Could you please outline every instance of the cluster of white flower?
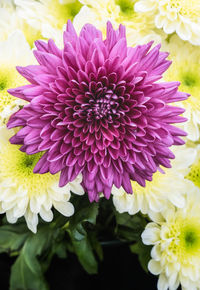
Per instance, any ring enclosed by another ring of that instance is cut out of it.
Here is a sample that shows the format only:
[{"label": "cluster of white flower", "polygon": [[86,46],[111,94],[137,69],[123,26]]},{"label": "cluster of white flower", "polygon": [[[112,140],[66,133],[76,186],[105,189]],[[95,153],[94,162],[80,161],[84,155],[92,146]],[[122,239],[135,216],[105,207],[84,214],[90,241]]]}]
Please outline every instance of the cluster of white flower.
[{"label": "cluster of white flower", "polygon": [[[82,5],[77,1],[64,1],[52,0],[44,1],[2,0],[0,3],[0,193],[0,213],[6,213],[7,219],[10,223],[15,223],[19,217],[25,216],[28,228],[35,233],[37,231],[38,215],[45,221],[50,222],[53,218],[52,207],[59,211],[62,215],[71,216],[74,212],[74,207],[70,202],[71,192],[81,195],[85,193],[81,185],[82,176],[80,175],[71,183],[62,188],[58,186],[59,180],[59,174],[54,175],[46,174],[41,175],[33,173],[33,169],[41,154],[28,155],[20,151],[18,145],[10,145],[9,138],[15,133],[5,127],[9,116],[21,108],[27,102],[11,96],[7,91],[10,88],[25,85],[27,81],[17,72],[16,66],[35,65],[35,60],[32,51],[34,40],[48,37],[52,37],[58,33],[62,34],[62,29],[68,18],[72,19],[79,10]],[[49,36],[48,31],[51,32]]]},{"label": "cluster of white flower", "polygon": [[142,239],[145,244],[153,245],[151,254],[152,258],[148,265],[150,272],[159,276],[158,285],[158,290],[177,289],[181,283],[182,289],[200,289],[200,144],[200,0],[194,0],[37,0],[0,0],[0,213],[5,213],[9,222],[14,223],[19,218],[24,216],[28,226],[32,231],[36,233],[39,214],[43,220],[50,222],[53,218],[52,207],[66,216],[73,215],[74,209],[70,201],[71,191],[77,194],[85,194],[81,185],[82,175],[78,176],[76,180],[62,188],[58,188],[59,173],[53,176],[48,173],[41,175],[33,173],[33,168],[42,154],[28,155],[18,150],[18,145],[10,145],[8,141],[13,132],[5,128],[9,116],[27,103],[8,94],[7,89],[12,88],[26,84],[26,80],[17,73],[15,67],[34,64],[33,52],[34,40],[41,39],[53,38],[59,47],[62,42],[62,33],[68,18],[72,20],[78,32],[85,23],[92,23],[105,34],[107,21],[110,20],[115,28],[121,23],[126,25],[128,42],[130,46],[146,43],[152,39],[156,44],[161,42],[163,51],[170,51],[169,58],[174,62],[164,76],[165,81],[180,80],[180,90],[192,95],[180,105],[187,110],[183,113],[188,120],[182,127],[189,134],[185,137],[186,145],[173,150],[175,157],[171,167],[164,172],[161,167],[158,172],[154,174],[153,181],[149,182],[143,187],[132,181],[133,195],[128,194],[122,189],[113,187],[112,194],[113,202],[116,208],[120,213],[127,212],[132,215],[138,212],[148,215],[153,222],[149,223],[142,235]]}]

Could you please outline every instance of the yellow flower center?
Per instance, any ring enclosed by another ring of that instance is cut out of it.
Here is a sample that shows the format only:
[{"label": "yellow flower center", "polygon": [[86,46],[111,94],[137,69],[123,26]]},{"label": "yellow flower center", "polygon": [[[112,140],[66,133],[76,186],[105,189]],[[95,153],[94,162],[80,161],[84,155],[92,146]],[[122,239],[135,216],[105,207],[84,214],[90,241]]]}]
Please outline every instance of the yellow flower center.
[{"label": "yellow flower center", "polygon": [[116,0],[116,4],[120,6],[120,9],[123,14],[129,14],[127,15],[134,13],[134,5],[136,1],[134,0]]},{"label": "yellow flower center", "polygon": [[187,220],[187,219],[182,221],[181,229],[180,234],[180,246],[182,254],[182,258],[183,260],[191,255],[194,256],[198,256],[200,259],[200,221],[198,220]]},{"label": "yellow flower center", "polygon": [[8,105],[15,106],[14,102],[18,99],[10,95],[7,91],[10,87],[11,88],[18,86],[23,85],[27,83],[25,79],[17,72],[15,68],[8,68],[4,66],[1,66],[0,71],[0,113],[2,112],[6,105],[7,106]]},{"label": "yellow flower center", "polygon": [[36,195],[41,195],[45,193],[47,188],[53,184],[53,183],[58,182],[59,178],[58,174],[52,176],[50,173],[42,174],[36,174],[32,172],[36,164],[41,157],[43,153],[40,153],[32,155],[28,155],[25,153],[20,151],[18,145],[12,145],[8,143],[1,148],[0,157],[0,177],[2,180],[7,179],[11,179],[15,183],[16,187],[23,187],[23,189],[28,191],[28,196],[30,197]]},{"label": "yellow flower center", "polygon": [[172,262],[173,257],[176,256],[176,257],[181,264],[187,265],[191,258],[198,259],[200,259],[200,222],[198,219],[192,218],[184,218],[184,217],[180,215],[179,217],[178,214],[175,220],[175,221],[168,225],[168,233],[166,234],[166,238],[171,239],[171,241],[168,247],[165,252],[168,258],[168,260]]},{"label": "yellow flower center", "polygon": [[192,165],[189,173],[186,177],[187,179],[191,180],[194,184],[200,188],[200,159]]},{"label": "yellow flower center", "polygon": [[32,49],[34,46],[34,41],[36,41],[36,40],[44,38],[39,30],[35,30],[34,28],[27,24],[28,23],[24,21],[22,25],[21,30],[22,30],[24,34],[26,39]]},{"label": "yellow flower center", "polygon": [[[189,59],[189,58],[184,60],[180,63],[175,61],[166,73],[166,80],[170,81],[179,80],[181,83],[179,90],[190,94],[191,95],[185,102],[184,100],[184,105],[185,105],[189,104],[192,108],[196,110],[200,110],[200,75],[199,62],[197,58],[196,61],[193,58]],[[199,58],[200,60],[200,55]]]},{"label": "yellow flower center", "polygon": [[48,11],[48,13],[54,17],[55,23],[53,23],[53,26],[59,29],[62,29],[63,25],[66,24],[67,20],[70,19],[72,20],[79,11],[81,9],[82,5],[78,0],[76,0],[73,2],[66,4],[60,4],[59,0],[50,0],[52,1],[48,1],[47,7]]}]

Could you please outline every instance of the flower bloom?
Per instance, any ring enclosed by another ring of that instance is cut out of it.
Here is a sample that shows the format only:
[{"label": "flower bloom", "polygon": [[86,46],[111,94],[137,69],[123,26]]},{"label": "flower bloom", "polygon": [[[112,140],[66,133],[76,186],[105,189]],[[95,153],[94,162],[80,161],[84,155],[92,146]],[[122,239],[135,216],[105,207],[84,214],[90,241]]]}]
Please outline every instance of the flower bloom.
[{"label": "flower bloom", "polygon": [[24,65],[36,62],[29,46],[22,32],[17,30],[8,36],[7,41],[1,41],[0,44],[0,127],[5,126],[11,114],[19,110],[20,105],[26,104],[26,100],[21,100],[17,98],[10,95],[7,91],[9,87],[20,85],[24,85],[28,83],[27,80],[18,74],[15,67],[20,63]]},{"label": "flower bloom", "polygon": [[70,190],[75,193],[80,194],[84,194],[84,190],[80,184],[82,180],[81,174],[72,182],[63,187],[58,187],[59,173],[53,176],[49,173],[42,175],[33,173],[34,166],[42,155],[42,153],[31,155],[27,155],[26,153],[19,151],[19,145],[10,145],[9,140],[11,133],[5,128],[0,131],[1,135],[0,150],[0,213],[6,213],[8,222],[15,223],[19,217],[24,216],[27,223],[28,228],[35,233],[37,231],[38,217],[38,213],[44,221],[48,222],[52,221],[53,217],[52,206],[65,216],[71,216],[74,212],[74,207],[69,201],[71,195]]},{"label": "flower bloom", "polygon": [[183,40],[187,40],[194,45],[200,45],[200,2],[196,0],[141,0],[135,3],[135,8],[136,12],[142,12],[148,15],[149,13],[153,16],[155,23],[156,28],[163,28],[164,32],[168,34],[177,33],[179,37]]},{"label": "flower bloom", "polygon": [[132,193],[131,179],[137,181],[140,185],[145,186],[145,180],[152,180],[152,176],[157,170],[159,166],[170,167],[169,159],[175,157],[168,148],[172,145],[180,145],[184,143],[180,137],[186,133],[170,124],[184,122],[185,118],[178,115],[183,113],[184,109],[167,104],[179,101],[187,98],[189,94],[178,92],[178,82],[156,82],[170,65],[170,61],[166,60],[168,54],[159,51],[160,45],[156,46],[150,52],[151,43],[133,48],[127,46],[124,26],[120,25],[116,32],[109,21],[107,27],[107,38],[102,41],[102,33],[93,26],[88,24],[84,26],[78,37],[70,21],[68,21],[67,29],[64,33],[64,50],[59,50],[51,39],[48,43],[41,41],[36,42],[37,49],[34,53],[40,65],[35,66],[18,67],[18,71],[30,81],[29,85],[9,90],[10,94],[30,102],[23,109],[12,115],[8,123],[8,128],[22,126],[18,133],[9,140],[14,144],[22,144],[21,150],[29,154],[34,154],[41,151],[46,151],[34,168],[34,173],[44,173],[49,172],[53,174],[61,171],[59,186],[63,186],[69,182],[74,180],[79,173],[83,173],[83,185],[89,196],[90,201],[98,200],[100,191],[104,194],[106,198],[110,197],[112,186],[123,187],[127,193]]},{"label": "flower bloom", "polygon": [[191,176],[188,181],[185,177],[190,173],[193,172],[190,167],[195,161],[196,157],[199,153],[193,148],[187,148],[185,145],[180,148],[174,147],[172,151],[174,152],[175,158],[172,162],[172,168],[165,169],[165,173],[158,171],[153,175],[153,181],[147,181],[145,188],[141,186],[134,181],[131,181],[132,186],[134,194],[131,195],[126,193],[123,188],[118,189],[114,187],[112,191],[113,197],[113,202],[116,208],[120,213],[127,212],[132,215],[140,211],[144,214],[151,214],[151,212],[161,212],[167,208],[170,202],[177,207],[183,208],[185,205],[185,198],[187,194],[190,190],[191,186],[193,186],[192,181],[193,181]]},{"label": "flower bloom", "polygon": [[119,24],[122,23],[126,26],[126,30],[127,42],[129,46],[134,46],[140,44],[145,44],[150,41],[154,40],[157,44],[161,42],[162,38],[165,38],[166,36],[164,32],[155,28],[154,22],[151,15],[146,15],[146,13],[144,18],[143,13],[135,13],[134,9],[134,5],[137,0],[79,0],[83,5],[80,10],[78,14],[74,17],[73,24],[77,31],[79,32],[85,24],[89,23],[93,23],[98,29],[102,31],[104,37],[106,34],[106,25],[107,21],[111,21],[114,28],[118,28]]},{"label": "flower bloom", "polygon": [[[61,42],[60,39],[63,31],[63,27],[64,27],[66,23],[66,19],[73,19],[74,17],[79,11],[82,5],[79,0],[41,0],[37,1],[33,0],[14,0],[18,16],[25,24],[25,25],[31,33],[29,33],[33,37],[33,33],[40,33],[40,35],[37,39],[48,38],[52,38],[56,41],[59,46]],[[26,38],[28,36],[28,32],[28,31],[25,31]]]},{"label": "flower bloom", "polygon": [[191,187],[188,193],[186,206],[182,209],[172,208],[162,212],[162,216],[158,217],[154,217],[153,222],[147,224],[146,228],[142,234],[142,239],[145,245],[153,245],[151,252],[151,259],[148,264],[149,271],[155,275],[159,275],[158,284],[158,290],[177,289],[181,283],[182,289],[200,289],[200,213],[199,209],[200,197],[199,193],[195,187]]},{"label": "flower bloom", "polygon": [[196,148],[192,148],[195,153],[196,157],[194,161],[193,162],[192,166],[190,167],[190,171],[187,175],[186,178],[193,182],[198,189],[199,193],[200,196],[200,177],[199,179],[200,175],[200,147],[199,143],[198,145],[194,147]]},{"label": "flower bloom", "polygon": [[[185,109],[184,117],[185,117],[189,120],[183,124],[183,129],[188,133],[187,138],[192,141],[198,141],[200,137],[200,72],[199,68],[200,64],[200,50],[198,46],[194,47],[189,43],[184,43],[175,35],[171,37],[171,39],[166,47],[170,52],[170,57],[173,61],[172,65],[169,70],[165,73],[164,78],[165,81],[171,81],[177,79],[181,82],[180,89],[182,91],[188,92],[191,96],[181,104]],[[177,51],[179,52],[177,55]]]}]

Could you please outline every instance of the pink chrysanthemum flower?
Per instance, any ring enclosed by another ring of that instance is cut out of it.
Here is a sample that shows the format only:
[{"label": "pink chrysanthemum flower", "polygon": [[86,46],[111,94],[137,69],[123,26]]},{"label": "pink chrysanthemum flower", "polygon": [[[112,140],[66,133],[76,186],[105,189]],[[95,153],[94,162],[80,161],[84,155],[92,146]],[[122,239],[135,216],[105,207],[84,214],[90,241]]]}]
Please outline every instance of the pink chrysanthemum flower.
[{"label": "pink chrysanthemum flower", "polygon": [[31,84],[14,89],[10,89],[8,93],[31,102],[11,117],[8,123],[8,128],[22,126],[18,133],[9,140],[14,144],[22,144],[21,150],[29,154],[34,154],[41,151],[46,151],[35,167],[33,172],[40,173],[49,172],[53,174],[61,171],[60,180],[60,187],[74,180],[80,172],[83,176],[83,185],[89,196],[90,201],[97,200],[102,191],[106,198],[110,197],[112,186],[123,187],[127,193],[132,193],[130,178],[145,187],[145,180],[152,180],[152,174],[159,169],[159,165],[170,167],[169,159],[175,157],[168,147],[185,143],[178,137],[186,135],[183,131],[171,125],[173,123],[185,122],[184,118],[178,115],[183,114],[184,109],[167,104],[186,99],[189,95],[177,91],[179,83],[175,82],[163,83],[157,81],[170,65],[170,61],[166,60],[168,54],[159,51],[160,46],[156,46],[150,51],[151,43],[133,48],[127,46],[124,26],[120,25],[116,32],[110,23],[107,24],[107,39],[102,41],[102,33],[92,25],[86,24],[78,37],[70,21],[69,20],[64,36],[64,50],[59,50],[51,39],[48,44],[42,41],[36,41],[37,49],[34,53],[39,65],[16,68]]}]

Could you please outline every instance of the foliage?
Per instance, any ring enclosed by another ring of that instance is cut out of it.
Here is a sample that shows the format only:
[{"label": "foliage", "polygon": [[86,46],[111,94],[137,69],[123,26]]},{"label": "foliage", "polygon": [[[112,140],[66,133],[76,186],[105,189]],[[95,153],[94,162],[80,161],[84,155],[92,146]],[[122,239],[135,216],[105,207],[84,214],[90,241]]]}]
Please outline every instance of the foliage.
[{"label": "foliage", "polygon": [[45,290],[49,289],[44,277],[44,273],[48,268],[54,255],[56,255],[60,258],[67,258],[67,252],[71,252],[75,253],[79,261],[85,270],[90,274],[94,274],[98,272],[98,262],[103,260],[103,246],[118,243],[134,243],[130,248],[133,253],[137,253],[142,266],[145,268],[149,257],[149,247],[143,246],[140,240],[140,236],[146,224],[145,218],[139,214],[132,216],[126,213],[120,214],[113,208],[112,201],[106,201],[103,199],[98,203],[90,203],[87,197],[84,196],[77,199],[73,197],[73,203],[75,207],[75,213],[72,217],[67,218],[56,212],[54,214],[55,218],[53,222],[49,223],[45,223],[41,221],[36,235],[28,230],[24,219],[20,219],[16,225],[7,224],[6,220],[2,218],[2,224],[0,227],[0,253],[6,252],[11,256],[16,256],[16,259],[11,269],[10,286],[10,290],[16,290],[20,289],[29,290]]}]

